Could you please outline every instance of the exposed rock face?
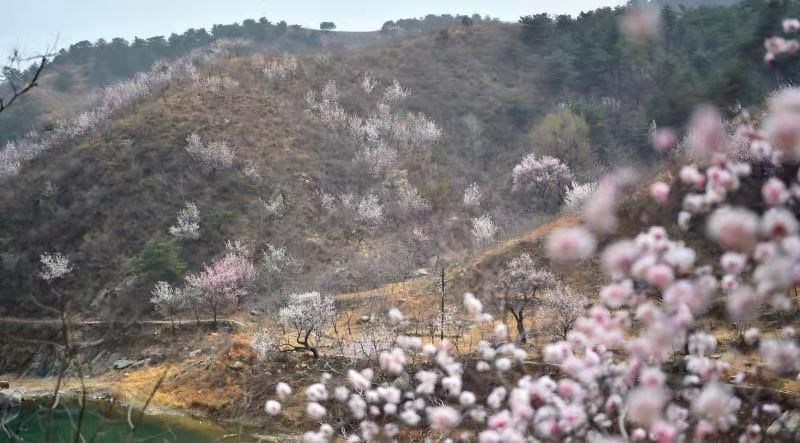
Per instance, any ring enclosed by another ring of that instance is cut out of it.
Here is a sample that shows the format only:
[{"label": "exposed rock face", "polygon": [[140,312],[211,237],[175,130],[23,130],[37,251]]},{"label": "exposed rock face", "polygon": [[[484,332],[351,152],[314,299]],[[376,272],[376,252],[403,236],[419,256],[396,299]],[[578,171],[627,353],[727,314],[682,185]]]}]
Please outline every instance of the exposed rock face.
[{"label": "exposed rock face", "polygon": [[117,360],[113,363],[112,368],[116,370],[120,370],[128,368],[133,366],[137,364],[137,361],[129,359],[123,359],[125,358]]}]

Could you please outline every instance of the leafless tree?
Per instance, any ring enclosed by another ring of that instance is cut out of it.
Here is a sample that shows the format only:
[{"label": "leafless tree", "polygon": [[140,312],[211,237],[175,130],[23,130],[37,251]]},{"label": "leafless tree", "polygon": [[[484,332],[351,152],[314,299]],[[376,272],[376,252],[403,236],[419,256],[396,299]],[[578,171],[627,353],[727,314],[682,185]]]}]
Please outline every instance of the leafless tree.
[{"label": "leafless tree", "polygon": [[[14,50],[6,63],[0,72],[0,83],[4,83],[4,87],[0,89],[0,114],[7,109],[20,97],[31,91],[34,87],[38,86],[38,82],[49,61],[49,56],[45,55],[28,58],[21,55],[18,50]],[[20,64],[32,60],[37,60],[33,71],[33,75],[26,79],[22,76],[17,68]]]}]

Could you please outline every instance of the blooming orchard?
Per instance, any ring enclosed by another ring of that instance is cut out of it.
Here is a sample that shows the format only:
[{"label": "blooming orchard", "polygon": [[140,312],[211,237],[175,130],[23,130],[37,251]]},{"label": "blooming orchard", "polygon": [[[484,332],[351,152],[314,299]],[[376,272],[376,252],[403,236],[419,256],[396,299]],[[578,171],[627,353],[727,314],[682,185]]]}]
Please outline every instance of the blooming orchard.
[{"label": "blooming orchard", "polygon": [[113,113],[166,86],[171,82],[197,78],[197,72],[194,63],[201,53],[197,51],[189,55],[170,62],[161,61],[155,64],[149,71],[137,73],[133,78],[115,83],[102,89],[90,98],[87,110],[75,116],[56,121],[52,129],[45,132],[34,131],[16,141],[9,141],[0,151],[0,181],[18,175],[23,165],[36,158],[44,152],[61,145],[68,141],[85,135],[110,119]]},{"label": "blooming orchard", "polygon": [[[623,170],[598,182],[594,197],[584,203],[582,225],[557,228],[544,243],[546,253],[554,264],[573,265],[596,256],[610,282],[600,290],[599,300],[585,312],[586,299],[563,286],[548,283],[547,306],[557,326],[557,339],[540,350],[544,362],[553,370],[549,375],[533,374],[524,365],[529,353],[510,342],[504,324],[495,325],[493,340],[480,340],[475,359],[457,360],[447,340],[423,346],[418,337],[399,336],[394,347],[379,354],[380,374],[371,368],[348,370],[345,383],[337,383],[329,373],[305,389],[307,416],[321,425],[303,436],[305,441],[330,441],[337,437],[350,442],[400,439],[402,429],[436,440],[476,440],[483,442],[568,441],[721,441],[758,442],[765,439],[764,420],[776,421],[781,406],[751,397],[741,387],[749,375],[739,372],[726,382],[731,363],[716,355],[720,344],[702,317],[714,314],[714,305],[723,305],[726,319],[739,323],[758,320],[762,315],[796,309],[788,294],[800,281],[800,227],[794,212],[800,198],[800,179],[795,161],[800,157],[800,89],[787,87],[774,94],[759,125],[743,114],[731,130],[713,108],[700,108],[691,120],[687,139],[675,150],[672,141],[652,139],[658,149],[683,163],[672,182],[651,183],[648,194],[660,208],[674,201],[681,206],[672,226],[649,226],[630,239],[617,235],[619,204],[632,185],[631,175]],[[796,375],[800,367],[800,350],[792,327],[788,325],[773,337],[749,327],[743,335],[742,350],[755,353],[771,376]],[[513,170],[514,190],[528,192],[537,186],[553,186],[560,192],[572,176],[558,159],[527,157]],[[509,280],[555,282],[521,256],[509,265]],[[632,38],[649,37],[655,19],[637,10],[623,22],[622,30]],[[681,235],[686,229],[702,233],[721,250],[720,255],[702,256]],[[466,293],[463,308],[472,321],[489,326],[492,320],[477,297]],[[280,387],[264,407],[270,415],[278,415],[289,388]],[[495,230],[488,215],[474,221],[476,237],[492,238]],[[768,60],[778,52],[795,52],[797,43],[767,40]],[[753,162],[777,165],[764,170],[768,177],[753,177]],[[391,382],[393,376],[409,371],[414,385]],[[791,19],[783,24],[787,32],[797,32],[800,22]],[[753,155],[740,156],[743,136]],[[430,360],[419,366],[410,363],[423,355]],[[402,313],[393,311],[390,317],[403,319]]]}]

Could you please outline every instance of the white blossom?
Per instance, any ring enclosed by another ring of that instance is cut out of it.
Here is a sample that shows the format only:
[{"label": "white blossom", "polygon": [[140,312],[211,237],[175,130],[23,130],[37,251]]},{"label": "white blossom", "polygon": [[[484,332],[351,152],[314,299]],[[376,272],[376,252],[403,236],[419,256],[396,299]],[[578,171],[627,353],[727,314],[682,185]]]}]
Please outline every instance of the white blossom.
[{"label": "white blossom", "polygon": [[57,279],[62,278],[73,270],[73,266],[68,258],[58,252],[51,253],[45,252],[40,257],[40,261],[42,265],[42,269],[38,276],[49,283]]},{"label": "white blossom", "polygon": [[569,211],[576,211],[580,209],[586,201],[596,193],[598,189],[598,182],[589,182],[581,184],[573,181],[571,185],[566,188],[564,200],[564,207]]},{"label": "white blossom", "polygon": [[191,202],[187,202],[184,208],[179,211],[177,217],[177,224],[170,227],[169,231],[171,235],[180,240],[186,239],[197,240],[200,236],[199,230],[200,214],[195,204]]},{"label": "white blossom", "polygon": [[224,142],[212,142],[204,144],[199,136],[193,133],[187,137],[187,145],[186,149],[190,156],[200,163],[203,168],[209,171],[228,168],[232,167],[235,155],[232,149]]},{"label": "white blossom", "polygon": [[498,231],[498,229],[491,217],[487,213],[478,218],[472,220],[472,234],[473,240],[477,245],[484,246],[493,242]]},{"label": "white blossom", "polygon": [[474,182],[465,189],[463,197],[463,203],[465,207],[475,207],[479,206],[482,196],[481,190],[479,184],[476,182]]}]

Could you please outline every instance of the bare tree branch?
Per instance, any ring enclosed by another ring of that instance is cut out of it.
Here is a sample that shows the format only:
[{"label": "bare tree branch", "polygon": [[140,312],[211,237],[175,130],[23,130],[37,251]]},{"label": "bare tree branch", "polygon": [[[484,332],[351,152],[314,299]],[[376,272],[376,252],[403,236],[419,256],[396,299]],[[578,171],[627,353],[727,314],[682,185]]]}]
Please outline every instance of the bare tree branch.
[{"label": "bare tree branch", "polygon": [[[0,96],[0,114],[9,107],[20,97],[31,91],[34,87],[38,86],[38,82],[42,73],[49,62],[49,54],[35,57],[38,61],[33,75],[30,80],[24,81],[20,84],[13,78],[7,75],[2,75],[11,91],[10,97]],[[3,67],[3,71],[13,69],[12,65],[30,59],[24,59],[20,56],[19,52],[15,50],[9,60],[9,64]]]}]

